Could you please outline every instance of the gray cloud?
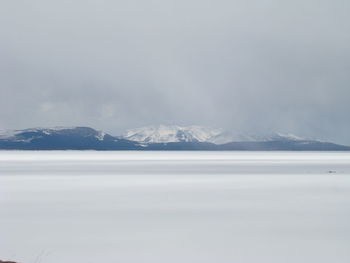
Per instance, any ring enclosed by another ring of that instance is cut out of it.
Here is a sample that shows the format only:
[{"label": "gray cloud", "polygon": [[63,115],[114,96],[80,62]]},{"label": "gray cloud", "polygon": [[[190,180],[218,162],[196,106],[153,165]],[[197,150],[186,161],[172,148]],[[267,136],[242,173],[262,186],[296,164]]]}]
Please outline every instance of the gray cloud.
[{"label": "gray cloud", "polygon": [[299,0],[293,1],[259,0],[246,1],[202,0],[144,0],[124,1],[92,0],[58,1],[36,0],[30,1],[4,0],[0,4],[0,128],[20,128],[36,126],[69,125],[87,125],[117,134],[128,128],[160,123],[171,124],[200,124],[255,133],[274,131],[287,132],[350,144],[350,108],[348,102],[350,95],[350,33],[349,2],[340,0]]}]

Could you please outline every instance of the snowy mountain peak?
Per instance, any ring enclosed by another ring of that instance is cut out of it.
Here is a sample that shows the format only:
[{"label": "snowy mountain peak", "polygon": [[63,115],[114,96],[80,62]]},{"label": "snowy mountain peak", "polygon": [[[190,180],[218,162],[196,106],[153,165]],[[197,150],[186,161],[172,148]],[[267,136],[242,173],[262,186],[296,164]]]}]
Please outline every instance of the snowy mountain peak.
[{"label": "snowy mountain peak", "polygon": [[267,135],[254,135],[240,134],[232,132],[229,132],[219,128],[211,128],[192,125],[193,126],[161,125],[156,125],[128,130],[121,138],[142,143],[158,143],[181,142],[208,142],[216,144],[223,144],[231,142],[239,142],[243,141],[247,142],[262,141],[292,141],[305,140],[307,139],[290,134],[275,133]]},{"label": "snowy mountain peak", "polygon": [[180,142],[212,142],[210,141],[224,132],[220,129],[216,129],[199,126],[186,126],[168,125],[170,126],[162,125],[153,125],[155,126],[150,126],[128,130],[124,135],[123,133],[123,138],[134,141],[146,143],[157,143]]}]

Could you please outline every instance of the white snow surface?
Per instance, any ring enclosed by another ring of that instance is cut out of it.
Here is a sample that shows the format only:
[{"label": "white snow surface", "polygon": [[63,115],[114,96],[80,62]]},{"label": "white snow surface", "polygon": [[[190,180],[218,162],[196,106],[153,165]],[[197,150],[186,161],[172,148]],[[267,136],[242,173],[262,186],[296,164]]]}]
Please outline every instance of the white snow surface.
[{"label": "white snow surface", "polygon": [[98,134],[95,136],[98,140],[103,141],[103,140],[105,136],[107,134],[101,131],[98,131]]},{"label": "white snow surface", "polygon": [[258,262],[283,263],[346,263],[350,262],[350,153],[330,152],[146,152],[42,151],[38,152],[22,151],[0,151],[0,255],[2,260],[15,260],[19,262],[42,262],[49,263],[78,262],[213,263],[253,263]]},{"label": "white snow surface", "polygon": [[300,137],[290,134],[275,133],[266,135],[256,135],[242,134],[226,131],[220,128],[214,128],[198,126],[156,125],[127,130],[128,131],[122,135],[123,138],[142,143],[157,143],[180,142],[208,142],[216,144],[223,144],[236,141],[260,141],[283,140],[304,140],[305,138]]}]

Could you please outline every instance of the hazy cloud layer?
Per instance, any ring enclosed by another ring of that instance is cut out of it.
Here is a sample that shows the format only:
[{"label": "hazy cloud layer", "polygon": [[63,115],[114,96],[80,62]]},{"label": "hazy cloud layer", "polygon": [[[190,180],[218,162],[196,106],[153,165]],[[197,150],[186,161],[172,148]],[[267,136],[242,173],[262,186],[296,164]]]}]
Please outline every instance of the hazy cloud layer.
[{"label": "hazy cloud layer", "polygon": [[0,128],[20,128],[37,126],[82,125],[103,129],[114,134],[121,133],[124,129],[153,124],[197,124],[258,133],[273,131],[288,132],[350,144],[350,86],[350,18],[348,14],[350,2],[343,0],[296,0],[292,1],[268,0],[235,1],[211,0],[133,0],[129,1],[95,0],[56,1],[40,0],[26,1],[6,0],[0,2]]}]

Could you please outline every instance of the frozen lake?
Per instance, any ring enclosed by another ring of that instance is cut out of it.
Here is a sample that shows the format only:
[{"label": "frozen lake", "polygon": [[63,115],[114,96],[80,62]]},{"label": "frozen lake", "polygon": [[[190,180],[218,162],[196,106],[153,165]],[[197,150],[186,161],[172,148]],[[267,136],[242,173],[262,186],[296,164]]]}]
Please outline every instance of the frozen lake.
[{"label": "frozen lake", "polygon": [[11,259],[26,263],[110,262],[117,263],[312,263],[350,263],[350,153],[312,152],[111,152],[4,152],[0,154],[0,259]]}]

